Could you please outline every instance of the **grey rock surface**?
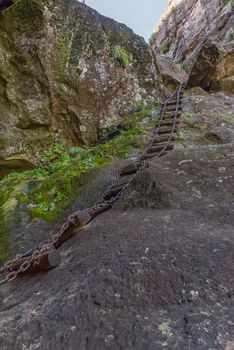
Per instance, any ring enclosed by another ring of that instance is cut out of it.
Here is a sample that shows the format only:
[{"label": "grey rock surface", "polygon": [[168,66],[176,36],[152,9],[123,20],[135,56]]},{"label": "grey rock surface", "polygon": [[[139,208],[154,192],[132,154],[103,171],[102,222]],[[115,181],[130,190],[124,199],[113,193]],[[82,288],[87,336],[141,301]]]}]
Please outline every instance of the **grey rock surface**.
[{"label": "grey rock surface", "polygon": [[[62,247],[63,262],[58,268],[50,272],[22,278],[0,291],[5,295],[0,307],[0,345],[2,350],[43,349],[73,350],[78,349],[122,349],[141,350],[145,349],[196,350],[218,349],[229,350],[233,347],[234,332],[233,327],[234,317],[233,289],[234,283],[233,257],[234,247],[234,191],[233,186],[234,146],[230,144],[201,147],[197,149],[172,151],[166,156],[150,164],[149,168],[138,177],[115,207],[95,220],[83,232]],[[83,205],[89,202],[84,199]]]}]

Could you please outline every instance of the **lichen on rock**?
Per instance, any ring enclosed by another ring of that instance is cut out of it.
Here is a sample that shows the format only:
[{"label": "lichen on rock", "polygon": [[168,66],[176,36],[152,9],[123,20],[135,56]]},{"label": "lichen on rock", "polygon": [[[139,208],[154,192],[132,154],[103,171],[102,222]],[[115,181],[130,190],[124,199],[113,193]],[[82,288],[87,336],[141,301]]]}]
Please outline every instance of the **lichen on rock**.
[{"label": "lichen on rock", "polygon": [[[0,45],[1,55],[0,60],[1,122],[0,143],[0,164],[4,168],[4,162],[10,159],[22,159],[22,170],[25,161],[37,165],[39,153],[48,147],[45,138],[50,139],[50,145],[57,143],[61,140],[68,140],[72,145],[92,144],[98,141],[103,128],[111,122],[120,121],[122,117],[132,111],[138,102],[158,100],[162,97],[159,88],[159,79],[151,69],[152,62],[149,49],[143,39],[135,34],[129,28],[103,16],[87,6],[73,0],[45,1],[39,0],[18,0],[14,5],[10,7],[0,16]],[[16,169],[12,162],[12,171]],[[34,143],[35,138],[38,142]]]}]

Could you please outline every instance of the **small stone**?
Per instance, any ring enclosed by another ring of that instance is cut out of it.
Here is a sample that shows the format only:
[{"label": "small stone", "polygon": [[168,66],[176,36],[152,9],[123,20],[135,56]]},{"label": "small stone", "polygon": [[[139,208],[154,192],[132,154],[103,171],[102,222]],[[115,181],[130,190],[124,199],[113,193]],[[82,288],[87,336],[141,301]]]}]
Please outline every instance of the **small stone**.
[{"label": "small stone", "polygon": [[80,126],[80,131],[82,132],[86,132],[86,127],[83,125]]},{"label": "small stone", "polygon": [[77,330],[77,327],[74,325],[70,327],[71,331],[73,332]]}]

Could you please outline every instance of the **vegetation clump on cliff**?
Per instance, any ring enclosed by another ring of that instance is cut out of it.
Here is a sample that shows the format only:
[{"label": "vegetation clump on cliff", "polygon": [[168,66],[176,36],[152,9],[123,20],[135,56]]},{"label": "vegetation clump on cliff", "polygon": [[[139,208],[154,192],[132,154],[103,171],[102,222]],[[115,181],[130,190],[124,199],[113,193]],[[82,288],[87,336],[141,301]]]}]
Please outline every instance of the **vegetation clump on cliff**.
[{"label": "vegetation clump on cliff", "polygon": [[129,64],[129,57],[127,51],[125,49],[118,45],[117,45],[111,49],[111,53],[113,58],[120,64],[123,69],[125,69]]},{"label": "vegetation clump on cliff", "polygon": [[[118,135],[98,145],[77,147],[71,147],[67,142],[57,143],[53,144],[50,148],[41,155],[38,165],[35,169],[25,171],[20,173],[12,172],[0,181],[1,186],[0,195],[1,199],[0,206],[0,260],[4,260],[7,254],[7,234],[8,230],[5,219],[8,217],[9,212],[17,208],[24,211],[28,216],[30,220],[34,218],[40,218],[49,221],[56,217],[63,211],[79,192],[82,185],[85,184],[87,173],[107,163],[111,162],[115,158],[123,158],[133,146],[135,138],[139,133],[151,127],[153,124],[142,125],[141,120],[145,118],[153,106],[145,106],[138,112],[123,119]],[[106,131],[109,133],[114,129],[111,127]]]},{"label": "vegetation clump on cliff", "polygon": [[[151,123],[145,125],[140,122],[146,117],[152,107],[148,105],[144,107],[138,112],[123,119],[117,136],[109,139],[98,145],[90,146],[75,147],[65,142],[54,144],[41,155],[38,165],[35,169],[25,171],[20,173],[12,172],[0,181],[1,188],[0,193],[0,260],[4,259],[7,243],[7,230],[4,216],[7,216],[9,210],[13,210],[19,206],[28,215],[30,219],[37,218],[42,218],[47,221],[54,219],[63,211],[79,192],[82,185],[85,184],[87,173],[107,163],[110,163],[115,158],[123,158],[134,145],[135,137],[141,132],[152,127]],[[107,130],[110,134],[112,127]]]},{"label": "vegetation clump on cliff", "polygon": [[171,42],[171,39],[168,37],[166,37],[159,45],[159,49],[162,54],[166,54],[169,50]]}]

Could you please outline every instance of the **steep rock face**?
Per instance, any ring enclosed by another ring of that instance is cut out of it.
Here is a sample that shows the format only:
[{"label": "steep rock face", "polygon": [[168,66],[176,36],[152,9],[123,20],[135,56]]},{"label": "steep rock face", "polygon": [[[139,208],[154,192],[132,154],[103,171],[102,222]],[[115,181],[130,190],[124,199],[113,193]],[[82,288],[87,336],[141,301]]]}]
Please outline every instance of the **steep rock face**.
[{"label": "steep rock face", "polygon": [[189,72],[192,71],[189,81],[189,86],[201,86],[207,90],[209,90],[233,92],[233,78],[234,74],[233,55],[234,50],[233,41],[233,29],[234,19],[233,12],[234,4],[232,0],[228,1],[218,0],[191,0],[187,1],[183,0],[170,0],[159,24],[155,29],[152,42],[152,47],[156,52],[158,47],[162,53],[167,55],[180,63],[183,68]]},{"label": "steep rock face", "polygon": [[35,162],[39,151],[45,149],[48,145],[57,140],[66,139],[75,144],[94,142],[98,140],[103,128],[110,124],[118,121],[122,115],[130,112],[144,99],[145,101],[158,97],[157,79],[151,69],[151,58],[150,53],[144,41],[125,26],[102,16],[90,8],[76,1],[70,0],[49,1],[35,0],[29,2],[25,0],[18,0],[16,4],[4,11],[0,16],[0,112],[1,116],[0,141],[0,163],[2,170],[1,176],[9,170],[28,167]]}]

